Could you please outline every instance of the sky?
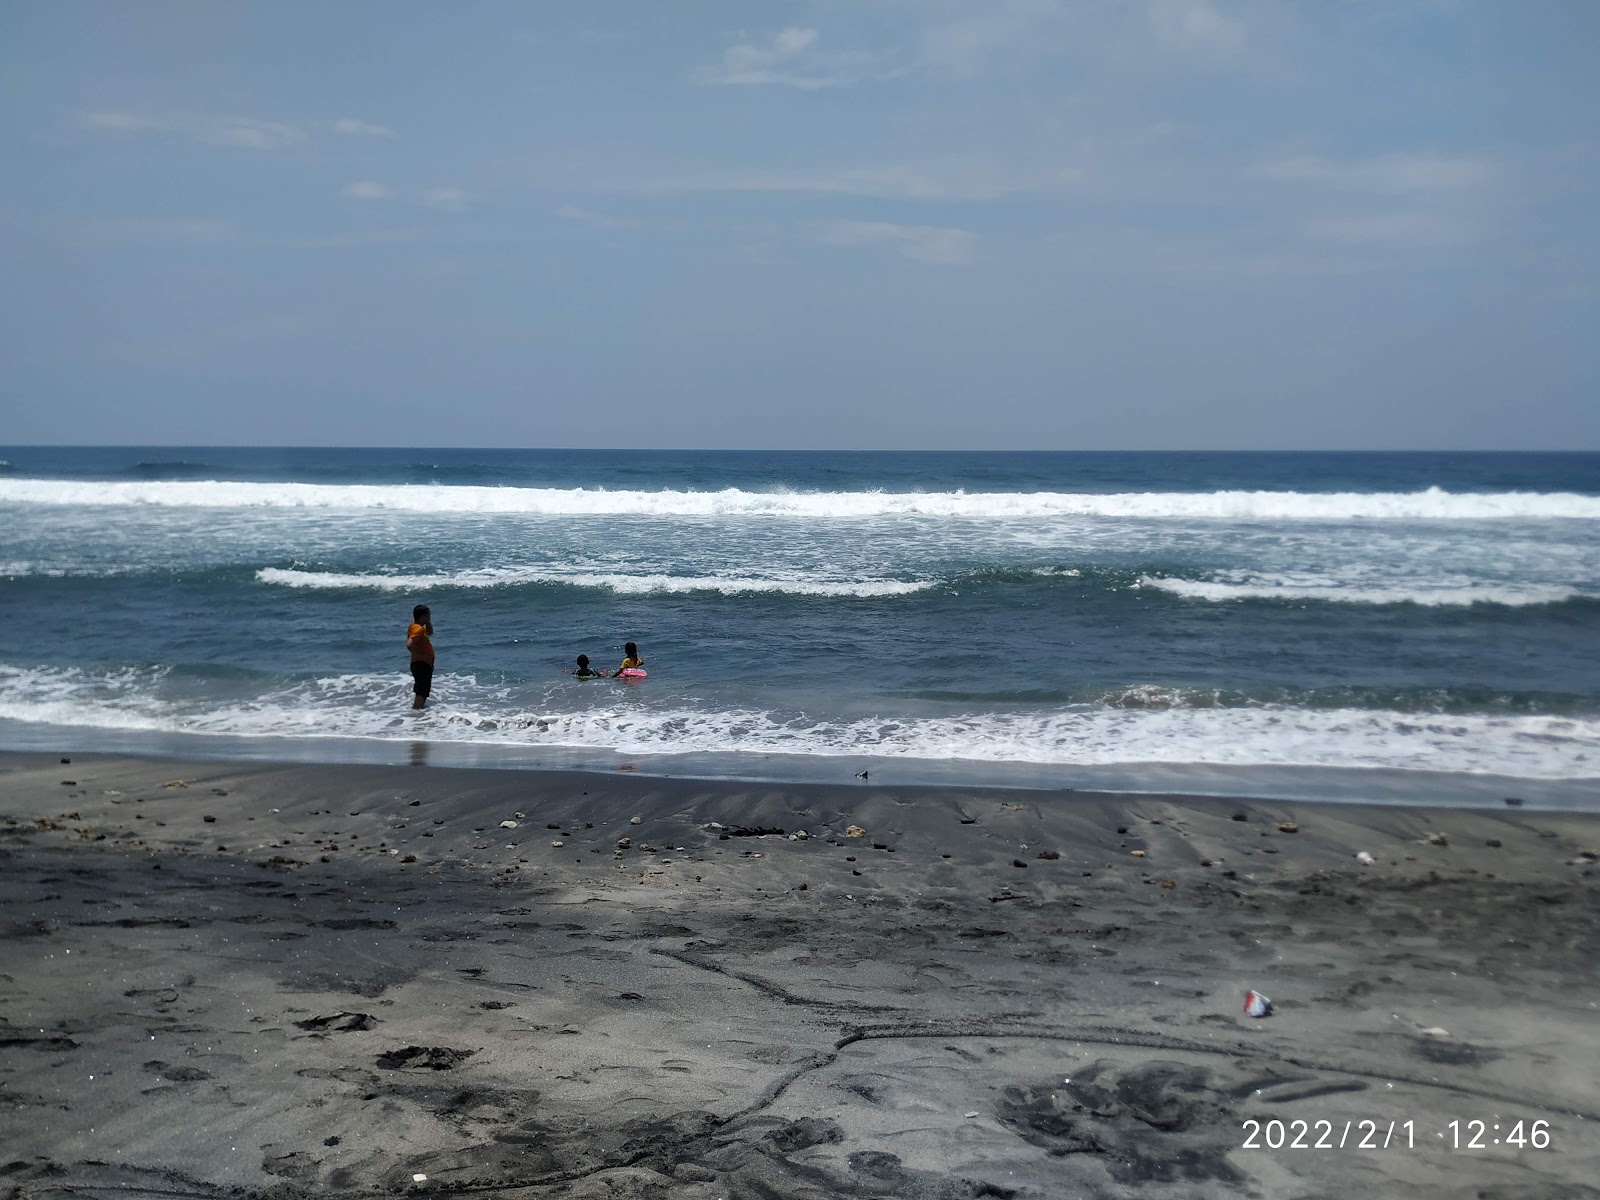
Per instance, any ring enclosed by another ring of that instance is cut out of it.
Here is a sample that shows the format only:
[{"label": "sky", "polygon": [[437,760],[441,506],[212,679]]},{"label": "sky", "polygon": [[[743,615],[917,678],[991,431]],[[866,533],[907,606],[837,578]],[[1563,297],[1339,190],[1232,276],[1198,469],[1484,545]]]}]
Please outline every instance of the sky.
[{"label": "sky", "polygon": [[608,4],[531,2],[55,0],[0,8],[0,443],[916,449],[1600,449],[1600,5],[1587,0],[617,0]]}]

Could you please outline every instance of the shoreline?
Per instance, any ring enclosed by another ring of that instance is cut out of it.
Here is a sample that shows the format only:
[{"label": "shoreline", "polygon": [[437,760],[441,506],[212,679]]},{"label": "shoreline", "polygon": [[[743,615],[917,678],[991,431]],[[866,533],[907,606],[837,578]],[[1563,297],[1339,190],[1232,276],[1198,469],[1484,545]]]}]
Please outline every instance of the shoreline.
[{"label": "shoreline", "polygon": [[60,746],[74,747],[79,754],[203,762],[451,769],[607,775],[621,771],[652,778],[765,786],[861,787],[860,772],[866,771],[874,784],[929,789],[951,788],[1044,793],[1169,796],[1175,799],[1252,799],[1265,801],[1499,810],[1511,798],[1530,810],[1600,813],[1600,777],[1556,779],[1413,769],[1262,764],[1226,766],[1198,763],[1055,764],[861,755],[790,755],[762,752],[625,753],[607,749],[434,740],[426,738],[275,737],[204,733],[153,733],[7,723],[0,717],[0,754],[57,753]]},{"label": "shoreline", "polygon": [[[0,751],[1,1094],[11,1134],[0,1196],[96,1195],[133,1188],[288,1197],[468,1191],[566,1197],[1091,1196],[1384,1195],[1592,1196],[1600,1157],[1597,1006],[1600,815],[1519,808],[1488,810],[979,788],[683,779],[638,774],[184,760]],[[1244,1149],[1247,1121],[1412,1122],[1413,1144],[1381,1151]],[[1549,1147],[1450,1148],[1448,1125],[1545,1121]],[[1240,1010],[1248,988],[1273,998],[1273,1015],[1254,1021]]]}]

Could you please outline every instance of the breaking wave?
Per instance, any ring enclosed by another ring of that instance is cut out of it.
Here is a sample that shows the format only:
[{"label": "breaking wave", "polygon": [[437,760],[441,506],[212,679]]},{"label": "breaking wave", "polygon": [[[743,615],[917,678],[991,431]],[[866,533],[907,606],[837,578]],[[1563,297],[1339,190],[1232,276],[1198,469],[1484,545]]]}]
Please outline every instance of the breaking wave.
[{"label": "breaking wave", "polygon": [[1323,602],[1374,605],[1412,604],[1427,607],[1490,605],[1521,607],[1561,604],[1575,599],[1596,598],[1575,588],[1553,585],[1529,584],[1525,585],[1485,584],[1470,580],[1408,582],[1389,586],[1348,585],[1332,580],[1319,581],[1261,578],[1242,580],[1200,580],[1146,576],[1139,578],[1137,586],[1153,588],[1186,598],[1216,602],[1262,600]]},{"label": "breaking wave", "polygon": [[436,707],[418,718],[402,712],[409,682],[406,676],[355,673],[280,683],[250,695],[184,694],[172,671],[0,667],[0,711],[7,720],[60,727],[298,739],[355,738],[532,746],[637,754],[868,756],[942,762],[1098,765],[1149,763],[1254,766],[1358,767],[1512,775],[1541,779],[1590,779],[1600,775],[1600,720],[1591,715],[1407,713],[1349,708],[1310,709],[1281,703],[1238,708],[1171,704],[1075,704],[1052,709],[922,717],[823,718],[746,708],[694,707],[686,701],[652,709],[579,684],[565,685],[537,696],[452,673],[436,679]]},{"label": "breaking wave", "polygon": [[635,595],[716,592],[726,595],[769,593],[824,597],[876,597],[906,595],[936,586],[933,580],[831,580],[803,577],[690,576],[566,571],[532,567],[478,568],[447,573],[407,575],[372,573],[339,573],[268,567],[255,572],[256,580],[266,584],[308,589],[425,592],[449,588],[474,589],[549,584],[606,589],[619,594]]},{"label": "breaking wave", "polygon": [[0,503],[65,506],[381,510],[436,514],[519,514],[542,516],[764,517],[844,520],[891,517],[991,520],[1091,517],[1246,522],[1295,521],[1600,520],[1600,497],[1574,493],[1495,492],[1454,494],[1437,488],[1405,493],[1322,493],[1259,491],[1098,493],[914,492],[854,491],[847,492],[628,490],[423,485],[358,485],[209,481],[96,481],[0,479]]}]

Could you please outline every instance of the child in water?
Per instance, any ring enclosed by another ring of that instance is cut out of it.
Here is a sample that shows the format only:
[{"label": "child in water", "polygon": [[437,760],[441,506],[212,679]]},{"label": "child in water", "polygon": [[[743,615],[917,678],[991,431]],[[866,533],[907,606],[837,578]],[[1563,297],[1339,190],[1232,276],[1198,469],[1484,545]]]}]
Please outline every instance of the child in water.
[{"label": "child in water", "polygon": [[619,676],[625,671],[643,668],[643,661],[639,654],[636,644],[632,642],[627,642],[624,647],[625,657],[614,675]]},{"label": "child in water", "polygon": [[604,673],[592,669],[587,655],[579,654],[576,659],[576,669],[571,672],[575,678],[583,679],[605,678]]}]

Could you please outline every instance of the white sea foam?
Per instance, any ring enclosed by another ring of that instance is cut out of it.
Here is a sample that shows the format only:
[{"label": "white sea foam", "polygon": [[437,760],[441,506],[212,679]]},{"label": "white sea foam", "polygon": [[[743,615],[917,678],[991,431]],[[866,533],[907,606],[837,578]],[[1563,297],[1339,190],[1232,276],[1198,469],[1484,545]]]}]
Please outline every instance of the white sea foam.
[{"label": "white sea foam", "polygon": [[[592,689],[558,689],[540,706],[467,676],[448,674],[436,679],[436,706],[419,720],[404,712],[409,680],[403,675],[346,674],[308,681],[247,699],[165,699],[161,678],[142,671],[94,674],[77,668],[0,668],[0,717],[21,722],[130,731],[305,738],[339,737],[558,747],[632,754],[774,754],[884,757],[949,762],[1097,765],[1140,763],[1384,768],[1508,775],[1557,780],[1600,777],[1600,718],[1524,715],[1420,715],[1387,711],[1298,709],[1283,704],[1242,708],[1085,705],[1051,710],[917,718],[888,716],[831,720],[746,709],[654,708]],[[594,702],[594,707],[573,710],[564,696]]]},{"label": "white sea foam", "polygon": [[830,580],[811,577],[762,577],[731,575],[683,576],[654,573],[631,574],[616,572],[575,571],[530,567],[503,567],[430,574],[335,573],[282,568],[264,568],[255,573],[261,583],[308,589],[345,589],[420,592],[449,588],[488,588],[547,583],[607,589],[620,594],[668,594],[709,591],[730,595],[753,593],[777,593],[824,597],[879,597],[911,594],[937,585],[934,580]]},{"label": "white sea foam", "polygon": [[1091,493],[846,492],[627,490],[421,485],[338,485],[212,481],[84,481],[0,479],[0,503],[62,506],[380,510],[435,514],[520,514],[542,516],[764,517],[845,520],[890,517],[1020,520],[1077,517],[1219,521],[1382,521],[1600,519],[1600,497],[1573,493],[1452,493],[1436,488],[1406,493],[1317,493],[1262,491]]},{"label": "white sea foam", "polygon": [[1185,597],[1215,602],[1263,599],[1283,601],[1309,601],[1375,605],[1407,603],[1430,607],[1488,604],[1519,607],[1561,603],[1590,594],[1570,587],[1534,584],[1487,584],[1474,580],[1409,581],[1388,586],[1361,586],[1330,579],[1255,577],[1227,580],[1200,580],[1144,576],[1137,582],[1140,587],[1151,587]]}]

